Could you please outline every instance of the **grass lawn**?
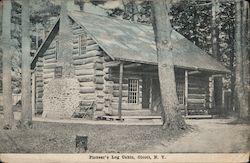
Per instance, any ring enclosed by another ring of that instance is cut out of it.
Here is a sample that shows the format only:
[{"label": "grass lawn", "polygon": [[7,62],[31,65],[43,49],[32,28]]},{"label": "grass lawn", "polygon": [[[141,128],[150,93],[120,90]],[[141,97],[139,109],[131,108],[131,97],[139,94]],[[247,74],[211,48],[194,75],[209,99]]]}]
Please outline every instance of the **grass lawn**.
[{"label": "grass lawn", "polygon": [[[139,153],[152,145],[161,143],[162,141],[166,142],[178,138],[186,132],[190,130],[174,132],[166,130],[162,130],[162,126],[130,126],[108,125],[73,124],[52,123],[40,122],[34,122],[32,129],[26,130],[22,130],[18,129],[10,131],[3,130],[1,125],[0,134],[0,153],[9,153],[7,152],[16,153],[75,153],[75,139],[76,135],[84,135],[88,136],[88,148],[90,153],[94,152],[95,153],[128,153],[135,152]],[[1,117],[0,124],[4,121]]]}]

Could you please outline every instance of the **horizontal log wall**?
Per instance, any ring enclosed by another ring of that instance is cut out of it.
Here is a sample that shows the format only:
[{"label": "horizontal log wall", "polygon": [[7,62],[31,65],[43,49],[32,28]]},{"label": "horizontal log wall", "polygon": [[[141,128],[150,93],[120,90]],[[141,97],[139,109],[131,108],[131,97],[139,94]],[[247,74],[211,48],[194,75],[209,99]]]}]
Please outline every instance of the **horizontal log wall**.
[{"label": "horizontal log wall", "polygon": [[213,99],[214,89],[214,82],[213,77],[210,76],[209,79],[209,85],[208,83],[209,87],[209,91],[208,89],[209,93],[208,102],[209,109],[212,109],[214,105],[213,102],[214,104],[214,97]]},{"label": "horizontal log wall", "polygon": [[[82,27],[75,23],[73,23],[72,27],[73,35],[74,33],[73,48],[73,55],[72,53],[73,62],[75,70],[75,75],[78,80],[80,85],[80,89],[79,91],[81,95],[81,104],[87,107],[91,105],[92,102],[94,102],[94,116],[99,116],[101,113],[103,116],[104,101],[105,103],[103,90],[104,88],[104,74],[103,70],[104,68],[103,64],[104,60],[103,53],[98,44],[86,33]],[[85,46],[86,44],[85,50],[80,55],[79,44],[79,38],[82,34],[84,37],[85,35],[86,39]]]},{"label": "horizontal log wall", "polygon": [[[208,111],[210,102],[209,101],[211,100],[209,88],[209,77],[203,74],[196,74],[194,75],[189,75],[188,78],[188,100],[187,98],[188,110],[189,114],[203,114]],[[176,81],[179,85],[179,88],[181,83],[182,87],[181,85],[182,88],[184,85],[184,90],[185,88],[185,74],[183,70],[179,70],[175,72],[176,74]],[[180,106],[183,112],[184,113],[185,113],[185,109],[184,105],[182,105]],[[179,90],[177,93],[186,93]]]},{"label": "horizontal log wall", "polygon": [[104,65],[103,63],[104,69],[103,68],[104,76],[104,87],[103,91],[104,95],[104,113],[110,115],[112,115],[113,114],[112,109],[113,90],[113,86],[114,82],[111,79],[111,68],[107,66],[106,62],[107,63],[108,63],[112,61],[111,58],[106,55],[104,55]]},{"label": "horizontal log wall", "polygon": [[[122,109],[142,109],[142,76],[140,75],[136,75],[136,73],[133,74],[127,73],[126,69],[124,69],[123,81],[122,90]],[[113,114],[111,113],[117,112],[119,100],[119,72],[113,70],[109,65],[113,65],[113,61],[110,58],[106,57],[105,58],[104,70],[105,76],[104,74],[105,84],[104,92],[105,94],[105,111],[109,114]],[[139,79],[139,104],[129,104],[128,101],[128,80],[130,79]]]},{"label": "horizontal log wall", "polygon": [[42,114],[43,108],[43,101],[42,103],[43,91],[44,84],[43,75],[43,69],[44,65],[43,61],[44,61],[42,57],[39,57],[37,62],[36,65],[36,70],[35,68],[36,73],[34,74],[36,74],[35,79],[36,84],[35,97],[36,95],[35,99],[35,103],[36,103],[35,109],[36,113],[40,114],[41,112]]},{"label": "horizontal log wall", "polygon": [[[83,105],[89,106],[94,100],[96,108],[95,109],[100,112],[104,107],[104,95],[103,91],[104,87],[104,68],[103,64],[104,60],[103,53],[100,49],[96,42],[90,37],[86,33],[78,24],[74,23],[73,22],[72,26],[72,31],[74,36],[73,43],[73,51],[72,53],[73,63],[75,70],[75,76],[78,80],[80,85],[80,97]],[[54,72],[57,65],[57,55],[56,42],[58,39],[58,34],[49,47],[43,55],[38,61],[36,65],[36,105],[38,110],[42,111],[43,103],[42,105],[43,91],[44,87],[54,78]],[[79,35],[86,35],[87,38],[86,43],[86,49],[85,53],[79,54]]]},{"label": "horizontal log wall", "polygon": [[[141,76],[132,76],[124,75],[123,79],[122,92],[122,109],[125,110],[133,110],[142,109],[142,81]],[[128,103],[128,80],[130,79],[138,79],[139,81],[139,99],[138,104],[134,104]],[[112,77],[113,83],[113,90],[112,107],[115,111],[116,110],[118,109],[119,97],[119,74],[113,74],[114,76]]]},{"label": "horizontal log wall", "polygon": [[42,113],[43,109],[43,94],[44,88],[48,83],[48,82],[54,78],[54,70],[57,65],[56,62],[56,41],[58,38],[58,36],[56,36],[56,37],[53,41],[49,47],[45,52],[41,58],[40,56],[36,64],[36,105],[36,112],[38,113]]},{"label": "horizontal log wall", "polygon": [[189,114],[206,114],[208,110],[207,110],[209,107],[209,81],[208,77],[200,76],[189,76],[188,89],[188,108]]},{"label": "horizontal log wall", "polygon": [[57,54],[56,50],[57,52],[56,45],[56,41],[58,41],[58,36],[56,36],[54,40],[52,42],[49,47],[44,54],[44,64],[43,73],[44,85],[46,86],[49,82],[50,81],[54,78],[55,74],[54,74],[56,66],[57,66],[57,60],[56,56]]}]

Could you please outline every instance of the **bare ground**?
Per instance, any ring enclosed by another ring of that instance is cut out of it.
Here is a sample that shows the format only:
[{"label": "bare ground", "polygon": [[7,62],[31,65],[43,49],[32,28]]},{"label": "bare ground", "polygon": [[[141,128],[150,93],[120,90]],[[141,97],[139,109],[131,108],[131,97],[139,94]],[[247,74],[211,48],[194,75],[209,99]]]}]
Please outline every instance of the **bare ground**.
[{"label": "bare ground", "polygon": [[[8,131],[0,129],[0,153],[75,153],[75,139],[76,135],[84,135],[88,136],[88,148],[90,153],[122,153],[141,152],[145,147],[154,145],[160,140],[168,140],[180,137],[183,133],[189,131],[182,131],[174,132],[166,130],[163,130],[161,126],[129,126],[90,124],[72,124],[54,123],[38,122],[34,122],[32,129],[25,130],[15,129],[17,130]],[[4,119],[0,119],[0,125],[1,129],[1,121]]]},{"label": "bare ground", "polygon": [[[75,153],[75,135],[84,135],[88,136],[88,148],[90,153],[148,153],[195,152],[209,152],[211,153],[218,152],[222,153],[227,152],[247,152],[250,148],[250,140],[249,133],[250,129],[249,124],[244,124],[232,123],[233,119],[208,119],[206,120],[187,120],[187,122],[190,126],[188,130],[175,132],[166,130],[162,130],[161,126],[129,126],[90,124],[70,124],[56,123],[34,122],[33,129],[25,130],[15,129],[17,130],[8,131],[0,129],[0,153]],[[0,117],[0,127],[2,128],[1,124],[3,119]]]},{"label": "bare ground", "polygon": [[182,152],[187,153],[185,152],[192,153],[204,153],[202,152],[211,153],[227,153],[250,152],[250,125],[246,123],[233,123],[236,122],[232,119],[210,119],[204,120],[187,120],[186,122],[193,127],[192,131],[184,134],[176,141],[162,141],[155,145],[144,150],[144,152],[148,152],[152,151],[161,153],[162,152],[169,152],[167,153],[176,152],[174,153]]}]

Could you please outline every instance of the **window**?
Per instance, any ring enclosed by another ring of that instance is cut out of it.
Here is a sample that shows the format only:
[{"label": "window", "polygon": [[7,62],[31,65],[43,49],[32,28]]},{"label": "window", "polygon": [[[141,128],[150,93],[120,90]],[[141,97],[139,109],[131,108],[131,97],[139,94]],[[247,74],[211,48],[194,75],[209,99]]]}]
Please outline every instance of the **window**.
[{"label": "window", "polygon": [[0,80],[0,93],[3,93],[2,82],[2,80]]},{"label": "window", "polygon": [[62,76],[62,70],[63,70],[62,66],[59,66],[55,68],[55,70],[54,74],[55,78],[61,78]]},{"label": "window", "polygon": [[137,104],[138,104],[139,98],[139,80],[135,79],[129,79],[128,84],[128,103]]},{"label": "window", "polygon": [[86,52],[87,41],[87,37],[84,33],[83,35],[79,35],[78,42],[79,55],[85,54]]},{"label": "window", "polygon": [[182,81],[177,81],[176,83],[177,95],[179,103],[180,104],[184,104],[184,100],[185,90],[185,83]]}]

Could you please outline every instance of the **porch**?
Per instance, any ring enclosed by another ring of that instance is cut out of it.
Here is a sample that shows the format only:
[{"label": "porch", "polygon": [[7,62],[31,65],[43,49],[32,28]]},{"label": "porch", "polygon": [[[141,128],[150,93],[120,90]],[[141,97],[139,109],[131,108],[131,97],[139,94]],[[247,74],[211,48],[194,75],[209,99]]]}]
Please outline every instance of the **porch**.
[{"label": "porch", "polygon": [[[113,68],[112,66],[111,74],[113,80],[116,85],[116,93],[118,96],[116,104],[112,104],[113,108],[113,114],[111,115],[102,116],[102,118],[113,119],[148,119],[146,118],[156,119],[160,118],[161,111],[160,106],[160,85],[159,83],[157,65],[151,65],[135,63],[123,62],[118,62]],[[175,68],[176,85],[178,101],[179,101],[179,106],[178,106],[181,110],[183,116],[187,118],[212,118],[212,112],[214,107],[213,88],[213,77],[212,77],[215,73],[207,71],[195,70],[180,68]]]}]

